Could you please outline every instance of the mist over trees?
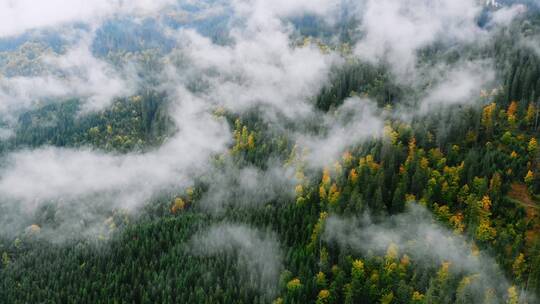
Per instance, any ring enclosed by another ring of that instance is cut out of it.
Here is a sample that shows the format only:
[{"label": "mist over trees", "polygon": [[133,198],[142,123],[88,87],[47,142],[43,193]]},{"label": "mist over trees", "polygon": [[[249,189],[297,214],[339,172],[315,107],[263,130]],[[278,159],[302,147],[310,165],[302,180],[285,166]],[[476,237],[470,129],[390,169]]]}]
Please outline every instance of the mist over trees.
[{"label": "mist over trees", "polygon": [[538,142],[540,103],[540,14],[537,1],[415,0],[274,0],[186,0],[12,1],[0,1],[0,303],[539,303],[540,297],[540,149]]}]

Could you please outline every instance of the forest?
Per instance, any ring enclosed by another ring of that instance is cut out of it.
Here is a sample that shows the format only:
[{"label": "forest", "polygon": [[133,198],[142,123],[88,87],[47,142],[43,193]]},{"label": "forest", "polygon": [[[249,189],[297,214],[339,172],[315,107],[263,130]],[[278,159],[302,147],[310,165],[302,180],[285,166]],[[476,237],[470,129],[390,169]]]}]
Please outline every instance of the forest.
[{"label": "forest", "polygon": [[[540,8],[535,1],[416,0],[306,1],[222,0],[133,2],[129,4],[106,1],[83,14],[82,1],[50,1],[50,5],[66,6],[58,12],[27,1],[13,6],[0,0],[0,15],[9,19],[0,31],[0,303],[359,303],[404,304],[483,303],[540,304]],[[31,17],[34,9],[42,10],[43,19],[11,19],[10,14]]]}]

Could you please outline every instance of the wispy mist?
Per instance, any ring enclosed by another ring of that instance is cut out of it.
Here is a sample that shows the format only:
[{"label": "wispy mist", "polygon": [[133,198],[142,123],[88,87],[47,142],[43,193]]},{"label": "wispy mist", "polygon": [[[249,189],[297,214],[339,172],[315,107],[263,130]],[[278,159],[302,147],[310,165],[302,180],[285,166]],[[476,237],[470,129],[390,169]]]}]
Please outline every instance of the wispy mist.
[{"label": "wispy mist", "polygon": [[[65,46],[63,52],[46,54],[40,61],[48,68],[38,74],[0,78],[0,110],[5,117],[16,116],[21,109],[34,108],[44,100],[60,100],[71,97],[80,98],[83,110],[105,109],[115,97],[136,93],[141,80],[136,75],[140,68],[137,62],[115,64],[92,53],[91,46],[96,30],[105,20],[120,16],[136,18],[154,18],[165,36],[175,42],[173,50],[158,59],[159,66],[152,76],[157,83],[151,88],[168,93],[168,111],[178,130],[162,146],[148,152],[120,154],[102,152],[87,147],[82,149],[49,147],[13,151],[4,157],[0,175],[0,190],[7,206],[18,206],[19,214],[31,216],[38,207],[51,202],[78,205],[87,203],[93,197],[111,207],[135,211],[163,189],[180,189],[193,183],[196,177],[213,170],[210,157],[225,153],[233,137],[224,119],[211,114],[218,108],[239,115],[258,108],[269,127],[284,133],[308,152],[308,161],[317,168],[332,162],[349,146],[381,134],[383,121],[374,103],[368,97],[347,99],[342,105],[325,114],[315,107],[313,99],[329,81],[332,69],[347,64],[350,58],[386,66],[398,82],[424,89],[419,106],[424,113],[433,106],[469,102],[474,100],[482,86],[496,81],[490,59],[437,64],[437,68],[418,66],[419,51],[438,42],[447,45],[482,44],[489,40],[490,28],[480,27],[476,21],[482,8],[475,0],[458,0],[361,1],[354,4],[349,1],[324,0],[312,1],[219,1],[220,13],[231,14],[227,27],[227,43],[219,43],[193,29],[168,27],[161,15],[168,9],[178,8],[176,1],[158,1],[96,1],[89,3],[78,1],[45,1],[38,3],[27,1],[0,1],[1,36],[15,35],[29,30],[50,28],[60,32],[73,30],[68,24],[83,23],[81,38]],[[205,197],[205,205],[226,206],[226,200],[236,201],[242,206],[268,201],[286,194],[290,182],[280,163],[265,172],[252,168],[233,168],[224,174],[218,173],[210,195]],[[350,54],[343,54],[331,48],[322,49],[315,43],[301,46],[291,39],[297,33],[289,18],[311,14],[334,24],[345,9],[358,20],[359,37]],[[491,29],[507,24],[524,9],[515,7],[493,14]],[[315,134],[299,127],[314,117],[324,117],[317,122],[321,131]],[[435,75],[432,87],[424,85]],[[230,192],[232,184],[241,186]],[[265,184],[261,191],[256,185]]]},{"label": "wispy mist", "polygon": [[208,256],[224,253],[232,254],[236,257],[238,270],[244,276],[243,278],[247,283],[269,299],[271,299],[276,295],[278,286],[279,276],[282,269],[282,255],[279,243],[275,235],[257,230],[245,225],[224,223],[213,226],[208,229],[194,236],[190,243],[190,249],[194,254]]},{"label": "wispy mist", "polygon": [[400,254],[408,254],[417,265],[421,266],[438,268],[443,262],[449,262],[451,271],[461,275],[477,275],[476,288],[471,291],[474,296],[476,302],[483,302],[485,290],[490,289],[504,293],[511,285],[494,259],[484,252],[475,252],[472,242],[464,237],[456,234],[437,223],[429,210],[422,206],[415,204],[411,204],[406,212],[391,217],[381,222],[375,222],[367,215],[360,218],[345,218],[334,216],[328,218],[325,225],[324,239],[328,242],[335,242],[343,248],[349,248],[366,255],[374,254],[379,255],[384,255],[391,244],[396,245]]}]

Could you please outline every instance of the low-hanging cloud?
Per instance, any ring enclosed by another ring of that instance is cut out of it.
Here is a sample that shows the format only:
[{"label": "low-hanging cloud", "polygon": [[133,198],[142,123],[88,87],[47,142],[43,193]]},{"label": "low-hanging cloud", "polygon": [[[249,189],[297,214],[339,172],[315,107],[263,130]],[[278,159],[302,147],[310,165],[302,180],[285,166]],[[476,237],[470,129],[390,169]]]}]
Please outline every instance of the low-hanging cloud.
[{"label": "low-hanging cloud", "polygon": [[242,224],[236,224],[224,223],[211,226],[210,228],[195,235],[189,243],[190,251],[197,255],[210,256],[223,253],[234,254],[237,258],[237,263],[238,271],[245,276],[243,279],[248,285],[257,290],[271,300],[278,291],[278,286],[279,276],[283,267],[282,262],[282,254],[279,243],[276,236],[270,232],[263,232]]},{"label": "low-hanging cloud", "polygon": [[364,99],[357,97],[352,97],[345,100],[343,105],[338,108],[334,111],[324,115],[320,113],[324,118],[322,125],[324,131],[320,134],[310,134],[298,133],[296,139],[299,145],[307,150],[306,160],[310,166],[319,167],[329,165],[337,159],[345,149],[359,143],[364,140],[376,137],[380,135],[384,126],[384,122],[381,116],[377,112],[375,103],[368,99]]},{"label": "low-hanging cloud", "polygon": [[[323,54],[317,47],[296,48],[290,44],[288,25],[272,25],[247,33],[236,27],[233,34],[234,42],[230,45],[218,45],[194,31],[182,29],[168,33],[182,41],[180,48],[163,58],[164,69],[155,77],[161,80],[158,88],[169,93],[169,113],[179,131],[162,146],[145,154],[129,153],[125,155],[105,153],[86,148],[78,149],[47,147],[29,150],[15,151],[4,157],[5,164],[0,173],[0,190],[8,205],[19,204],[18,216],[30,218],[39,207],[50,202],[67,206],[80,204],[91,199],[107,202],[109,210],[123,208],[133,211],[162,190],[171,187],[181,188],[193,182],[196,176],[210,169],[209,159],[212,155],[223,153],[232,137],[224,120],[211,114],[217,106],[238,113],[261,104],[268,108],[268,118],[272,120],[272,112],[291,116],[310,114],[313,108],[308,99],[325,81],[331,65],[337,57]],[[4,95],[13,98],[4,104],[8,113],[14,107],[46,97],[82,96],[84,108],[99,109],[108,105],[113,97],[131,93],[131,81],[127,80],[105,61],[95,58],[90,52],[91,36],[65,53],[44,58],[44,63],[52,66],[59,72],[34,77],[6,78],[9,89]],[[277,183],[262,193],[243,184],[239,201],[246,205],[254,196],[265,200],[272,199],[274,191],[281,191],[290,181],[284,180],[283,184]],[[241,184],[253,177],[262,182],[271,181],[279,173],[261,172],[246,168],[239,171]],[[248,14],[247,18],[259,18]],[[187,61],[178,62],[177,57]],[[201,86],[193,88],[192,83]],[[276,14],[267,18],[277,18]],[[209,196],[208,201],[216,201]]]},{"label": "low-hanging cloud", "polygon": [[102,19],[108,17],[112,17],[116,14],[137,15],[144,15],[154,13],[168,5],[176,3],[176,0],[132,0],[128,1],[116,0],[95,0],[91,1],[79,0],[46,0],[42,1],[24,0],[0,0],[0,37],[13,36],[24,32],[28,30],[41,28],[54,27],[76,22],[89,23],[97,22]]},{"label": "low-hanging cloud", "polygon": [[258,207],[277,201],[287,201],[295,197],[295,192],[294,188],[296,184],[293,168],[284,167],[279,161],[270,161],[264,170],[253,166],[239,168],[228,160],[224,165],[214,170],[210,170],[206,175],[206,179],[209,186],[199,204],[205,210],[215,212],[220,212],[230,206],[243,208]]},{"label": "low-hanging cloud", "polygon": [[492,14],[490,24],[492,26],[506,26],[510,25],[513,20],[527,11],[527,7],[522,4],[515,4],[508,7],[503,7],[497,10]]},{"label": "low-hanging cloud", "polygon": [[427,95],[422,99],[420,111],[424,113],[437,106],[449,106],[449,105],[470,103],[479,98],[481,90],[493,85],[496,78],[493,66],[489,61],[482,60],[478,61],[470,61],[462,62],[456,65],[449,66],[445,65],[434,69],[443,72],[438,76],[431,73],[431,78],[435,84],[427,90]]},{"label": "low-hanging cloud", "polygon": [[71,205],[85,204],[90,198],[97,202],[105,202],[108,210],[119,208],[134,211],[161,190],[172,188],[179,189],[191,185],[195,176],[202,171],[209,169],[208,159],[213,155],[224,151],[230,139],[230,132],[224,120],[211,115],[203,102],[184,90],[178,93],[176,102],[171,113],[178,129],[177,133],[162,146],[156,150],[141,154],[131,153],[124,155],[109,154],[88,149],[77,149],[50,147],[19,151],[9,154],[4,161],[5,165],[0,174],[0,192],[8,204],[18,204],[22,216],[31,217],[36,209],[51,201]]},{"label": "low-hanging cloud", "polygon": [[[298,47],[291,40],[295,29],[285,18],[307,14],[316,14],[330,20],[335,19],[346,1],[327,0],[307,1],[284,1],[236,0],[224,2],[231,6],[230,42],[219,44],[193,30],[167,28],[165,35],[177,42],[177,49],[159,59],[164,68],[156,71],[155,79],[160,79],[158,89],[169,93],[171,117],[179,131],[162,146],[143,154],[130,153],[123,155],[95,151],[89,148],[75,149],[48,147],[11,152],[3,160],[5,164],[0,170],[0,191],[9,204],[20,204],[21,215],[30,214],[38,207],[50,201],[62,201],[66,204],[75,204],[96,197],[116,208],[136,209],[162,189],[190,184],[197,174],[210,169],[209,157],[225,152],[232,138],[225,121],[209,114],[218,107],[236,115],[260,107],[264,121],[271,127],[284,131],[310,152],[307,160],[316,167],[331,163],[348,146],[380,133],[383,123],[374,105],[369,100],[350,98],[340,107],[325,114],[317,110],[312,99],[328,81],[331,68],[347,63],[343,55],[330,49],[324,52],[316,44]],[[95,58],[90,51],[93,29],[102,20],[119,14],[134,15],[157,12],[172,2],[165,0],[70,2],[55,0],[37,3],[0,1],[0,25],[7,24],[0,32],[0,37],[19,33],[29,29],[61,25],[77,21],[94,24],[88,37],[63,53],[45,56],[42,62],[52,68],[42,75],[0,78],[0,112],[7,113],[23,107],[30,107],[43,98],[59,99],[74,96],[81,97],[85,109],[104,109],[114,97],[134,93],[139,79],[102,59]],[[449,43],[474,43],[485,40],[487,30],[479,27],[475,21],[482,7],[472,0],[436,0],[381,1],[365,0],[352,7],[359,20],[362,35],[354,49],[354,56],[364,60],[388,64],[398,79],[410,78],[419,83],[417,76],[426,72],[417,68],[417,51],[440,40]],[[243,206],[271,200],[281,196],[273,194],[289,187],[290,179],[286,178],[276,182],[277,175],[289,175],[277,166],[267,171],[251,168],[229,170],[237,178],[229,179],[227,174],[217,175],[218,185],[228,187],[232,181],[244,185],[224,197]],[[475,93],[475,85],[492,77],[488,65],[461,62],[441,69],[438,82],[426,93],[425,103],[460,103]],[[287,122],[299,123],[318,117],[321,132],[315,135],[310,131],[291,130],[283,126],[283,116]],[[494,23],[503,24],[517,14],[513,12],[500,12]],[[211,194],[205,198],[209,204],[219,206],[221,198]],[[263,191],[257,192],[251,180],[268,185]],[[58,13],[55,8],[63,5],[65,14]],[[230,193],[224,190],[212,188],[213,193]],[[18,13],[22,22],[12,20]],[[43,15],[33,18],[41,10]]]},{"label": "low-hanging cloud", "polygon": [[304,115],[311,113],[313,107],[308,98],[320,89],[328,78],[330,67],[340,58],[323,54],[317,47],[292,48],[286,29],[263,30],[247,37],[240,33],[233,35],[235,42],[233,46],[223,46],[214,44],[208,39],[193,31],[181,31],[178,38],[183,41],[182,53],[188,60],[189,65],[188,71],[202,76],[208,87],[203,93],[207,99],[236,113],[242,112],[258,105],[267,106],[270,113],[278,112],[289,117]]},{"label": "low-hanging cloud", "polygon": [[501,293],[499,299],[503,298],[505,292],[511,286],[494,259],[484,252],[473,253],[471,243],[464,237],[457,235],[436,223],[431,213],[424,207],[413,203],[405,213],[393,216],[382,222],[373,222],[367,215],[362,218],[343,218],[336,216],[330,216],[325,223],[324,239],[328,242],[336,242],[339,246],[353,250],[367,255],[371,253],[383,256],[391,244],[396,245],[400,253],[409,255],[417,265],[437,268],[442,262],[450,262],[451,271],[464,275],[475,275],[479,276],[476,287],[472,292],[477,302],[482,302],[485,289],[491,289]]},{"label": "low-hanging cloud", "polygon": [[45,100],[62,100],[75,97],[82,98],[84,111],[100,110],[109,105],[115,97],[132,95],[136,90],[137,79],[120,70],[103,60],[97,58],[91,53],[89,39],[84,39],[63,54],[50,53],[40,57],[40,64],[47,66],[44,71],[35,75],[7,77],[0,78],[0,113],[7,115],[11,113],[16,113],[22,109],[27,109],[41,103]]},{"label": "low-hanging cloud", "polygon": [[476,19],[482,8],[477,1],[467,0],[438,0],[434,1],[424,0],[409,0],[405,1],[387,0],[368,0],[362,16],[360,28],[365,36],[356,44],[355,52],[358,56],[374,61],[387,61],[392,69],[402,79],[409,79],[414,76],[417,59],[417,51],[438,41],[449,42],[469,42],[477,40],[482,37],[483,30],[477,25]]}]

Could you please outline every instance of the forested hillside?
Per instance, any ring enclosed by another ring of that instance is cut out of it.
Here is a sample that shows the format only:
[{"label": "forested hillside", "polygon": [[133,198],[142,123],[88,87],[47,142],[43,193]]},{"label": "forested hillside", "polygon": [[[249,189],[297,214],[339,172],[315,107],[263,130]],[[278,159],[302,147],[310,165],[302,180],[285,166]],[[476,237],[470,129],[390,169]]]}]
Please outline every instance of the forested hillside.
[{"label": "forested hillside", "polygon": [[[19,23],[0,32],[0,303],[438,303],[540,303],[540,16],[535,3],[512,1],[370,1],[235,1],[158,1],[154,4],[137,0],[130,4],[112,3],[94,8],[90,17],[81,13],[68,20]],[[19,13],[34,9],[20,4]]]}]

